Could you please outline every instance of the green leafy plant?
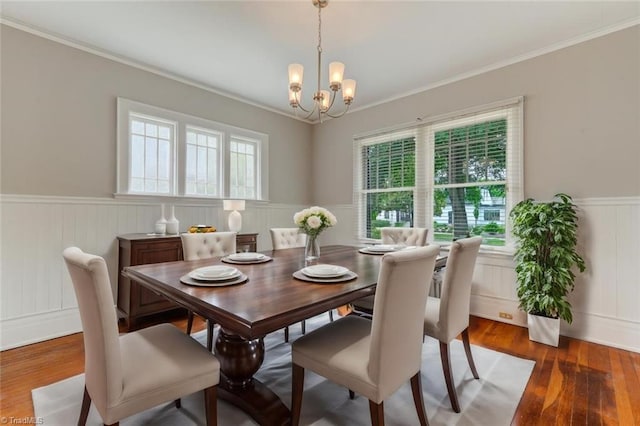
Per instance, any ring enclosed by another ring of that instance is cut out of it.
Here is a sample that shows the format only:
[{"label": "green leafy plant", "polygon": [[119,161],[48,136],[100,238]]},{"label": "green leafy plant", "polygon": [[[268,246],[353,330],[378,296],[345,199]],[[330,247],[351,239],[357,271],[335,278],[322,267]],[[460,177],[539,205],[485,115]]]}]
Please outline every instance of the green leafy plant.
[{"label": "green leafy plant", "polygon": [[561,318],[570,323],[572,322],[571,306],[566,297],[574,288],[575,275],[571,269],[575,266],[583,273],[585,269],[584,259],[576,252],[577,236],[577,220],[576,207],[569,195],[559,193],[549,202],[535,202],[532,198],[516,203],[510,214],[513,224],[512,232],[517,242],[517,249],[515,254],[517,282],[517,293],[521,308],[528,313],[553,318]]},{"label": "green leafy plant", "polygon": [[490,222],[484,226],[484,232],[493,233],[495,233],[504,232],[504,228],[499,225],[495,222]]}]

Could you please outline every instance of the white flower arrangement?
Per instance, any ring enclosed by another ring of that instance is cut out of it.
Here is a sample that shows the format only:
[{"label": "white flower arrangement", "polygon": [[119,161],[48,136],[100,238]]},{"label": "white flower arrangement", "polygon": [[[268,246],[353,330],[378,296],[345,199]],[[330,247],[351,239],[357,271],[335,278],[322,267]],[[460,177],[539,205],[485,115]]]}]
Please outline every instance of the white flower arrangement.
[{"label": "white flower arrangement", "polygon": [[337,221],[336,217],[331,212],[324,208],[316,206],[314,206],[296,213],[293,218],[296,225],[306,234],[314,237],[320,234],[325,229],[336,225]]}]

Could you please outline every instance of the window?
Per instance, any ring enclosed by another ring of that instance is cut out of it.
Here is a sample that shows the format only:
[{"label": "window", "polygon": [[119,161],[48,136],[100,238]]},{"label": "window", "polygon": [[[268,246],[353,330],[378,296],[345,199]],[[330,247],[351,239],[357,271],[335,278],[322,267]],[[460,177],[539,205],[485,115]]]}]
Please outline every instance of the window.
[{"label": "window", "polygon": [[485,208],[484,213],[484,221],[487,222],[494,222],[501,221],[501,211],[499,210],[486,210]]},{"label": "window", "polygon": [[385,226],[413,226],[430,228],[429,240],[444,243],[460,238],[482,234],[484,245],[503,246],[509,243],[506,218],[511,207],[522,198],[521,156],[522,98],[507,101],[453,114],[428,119],[411,128],[380,132],[372,136],[357,137],[354,143],[354,167],[358,172],[354,181],[354,196],[358,209],[358,238],[363,239],[380,239],[379,228]]},{"label": "window", "polygon": [[224,136],[220,133],[191,127],[187,127],[186,138],[186,195],[197,195],[218,197],[221,195],[219,185],[221,180],[220,175],[221,166],[220,161],[221,142]]},{"label": "window", "polygon": [[175,140],[175,123],[148,118],[137,114],[131,114],[129,122],[130,132],[131,165],[130,180],[131,191],[142,193],[171,194],[172,170],[171,166]]},{"label": "window", "polygon": [[255,198],[256,188],[257,150],[259,142],[255,140],[247,139],[232,135],[230,149],[230,196],[234,198],[246,198],[250,199]]},{"label": "window", "polygon": [[378,228],[388,226],[401,226],[405,224],[413,224],[412,206],[415,187],[415,138],[411,137],[386,142],[363,144],[361,151],[363,166],[363,177],[364,187],[362,192],[364,205],[366,210],[365,219],[366,236],[373,238],[380,238],[380,232]]},{"label": "window", "polygon": [[267,199],[267,189],[268,139],[267,135],[119,98],[118,103],[118,194],[218,198]]}]

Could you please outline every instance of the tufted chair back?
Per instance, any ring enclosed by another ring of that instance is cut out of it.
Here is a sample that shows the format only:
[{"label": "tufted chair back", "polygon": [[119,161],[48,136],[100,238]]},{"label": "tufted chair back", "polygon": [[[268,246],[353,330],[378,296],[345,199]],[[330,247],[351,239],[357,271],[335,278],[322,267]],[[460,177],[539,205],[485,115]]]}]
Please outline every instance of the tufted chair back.
[{"label": "tufted chair back", "polygon": [[415,246],[425,246],[428,232],[428,228],[418,228],[396,227],[384,227],[380,228],[382,241],[383,244],[401,244]]},{"label": "tufted chair back", "polygon": [[184,260],[188,261],[229,255],[236,252],[236,232],[213,232],[211,233],[189,233],[181,234],[183,253]]},{"label": "tufted chair back", "polygon": [[291,248],[300,247],[304,247],[306,243],[306,234],[300,232],[299,228],[271,228],[270,231],[273,248],[274,250]]}]

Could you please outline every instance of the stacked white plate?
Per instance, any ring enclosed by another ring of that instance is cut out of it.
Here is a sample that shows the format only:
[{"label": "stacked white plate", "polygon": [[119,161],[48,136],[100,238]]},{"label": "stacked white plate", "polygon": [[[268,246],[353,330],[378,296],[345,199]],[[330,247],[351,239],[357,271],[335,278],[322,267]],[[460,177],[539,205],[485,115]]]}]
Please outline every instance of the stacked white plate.
[{"label": "stacked white plate", "polygon": [[303,268],[301,271],[306,276],[314,278],[324,278],[324,279],[340,277],[348,273],[350,269],[340,266],[336,265],[324,264],[315,265]]},{"label": "stacked white plate", "polygon": [[221,265],[214,265],[196,269],[190,272],[189,272],[188,276],[193,279],[203,281],[223,281],[233,279],[239,277],[241,273],[238,269],[233,267]]},{"label": "stacked white plate", "polygon": [[253,262],[262,260],[266,258],[267,256],[261,253],[251,252],[241,252],[228,255],[227,258],[233,261],[240,262]]},{"label": "stacked white plate", "polygon": [[383,253],[397,251],[403,248],[404,246],[395,245],[383,244],[378,244],[380,245],[375,245],[366,247],[367,250],[371,252],[379,252]]}]

